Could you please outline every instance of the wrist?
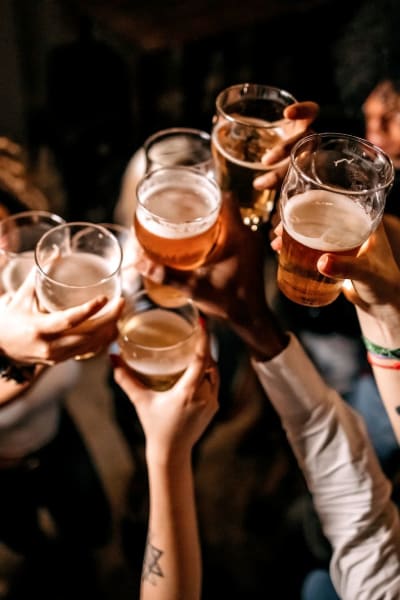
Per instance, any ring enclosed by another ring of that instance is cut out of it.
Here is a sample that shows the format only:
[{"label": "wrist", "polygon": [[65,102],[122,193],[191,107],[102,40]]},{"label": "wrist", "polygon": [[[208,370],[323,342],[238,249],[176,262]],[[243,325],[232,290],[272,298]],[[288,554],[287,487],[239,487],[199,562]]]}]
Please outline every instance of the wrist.
[{"label": "wrist", "polygon": [[231,320],[232,327],[246,344],[253,357],[258,361],[264,362],[270,360],[282,352],[287,346],[289,342],[289,337],[280,325],[266,303],[261,311],[252,314],[248,310],[242,318],[236,318]]}]

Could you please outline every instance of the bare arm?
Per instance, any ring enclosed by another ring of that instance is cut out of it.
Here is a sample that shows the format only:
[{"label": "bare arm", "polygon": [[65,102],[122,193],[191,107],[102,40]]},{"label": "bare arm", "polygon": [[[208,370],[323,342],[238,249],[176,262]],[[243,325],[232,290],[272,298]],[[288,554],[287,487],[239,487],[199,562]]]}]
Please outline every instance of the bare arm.
[{"label": "bare arm", "polygon": [[129,369],[119,357],[113,357],[115,368],[114,374],[116,382],[122,387],[134,404],[146,436],[146,459],[149,477],[150,507],[147,540],[143,565],[141,588],[141,600],[199,600],[201,595],[201,557],[195,501],[193,473],[191,461],[192,449],[216,412],[219,381],[215,365],[209,355],[207,338],[204,334],[199,343],[195,360],[172,388],[164,392],[155,392],[146,388],[137,381]]}]

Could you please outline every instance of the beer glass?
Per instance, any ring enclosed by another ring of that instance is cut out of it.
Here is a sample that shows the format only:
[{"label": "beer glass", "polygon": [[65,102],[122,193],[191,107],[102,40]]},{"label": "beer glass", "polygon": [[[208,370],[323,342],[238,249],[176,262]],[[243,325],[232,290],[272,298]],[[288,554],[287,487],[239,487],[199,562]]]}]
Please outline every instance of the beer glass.
[{"label": "beer glass", "polygon": [[210,140],[211,140],[210,134],[205,131],[193,128],[183,127],[177,127],[160,130],[156,132],[146,139],[143,146],[145,154],[146,164],[145,168],[147,173],[157,168],[169,166],[184,166],[193,167],[212,177],[214,174]]},{"label": "beer glass", "polygon": [[317,268],[317,260],[325,252],[356,256],[361,246],[376,228],[382,218],[387,194],[393,182],[394,170],[390,158],[379,148],[361,138],[341,133],[315,133],[300,140],[292,149],[289,168],[281,188],[280,207],[283,230],[277,277],[278,287],[289,299],[299,304],[318,307],[332,303],[340,294],[343,282],[321,275]]},{"label": "beer glass", "polygon": [[122,295],[126,297],[133,294],[138,291],[141,286],[141,277],[134,265],[135,263],[137,251],[137,241],[132,228],[129,228],[123,225],[112,223],[101,223],[101,225],[110,231],[118,240],[122,249],[122,256],[121,271]]},{"label": "beer glass", "polygon": [[[57,226],[45,233],[37,243],[35,251],[35,260],[37,268],[35,290],[41,310],[49,312],[66,309],[86,302],[100,295],[107,296],[108,302],[92,319],[98,319],[114,306],[121,296],[121,281],[120,272],[122,261],[122,250],[117,238],[103,226],[88,222],[69,222]],[[89,355],[75,358],[88,358]]]},{"label": "beer glass", "polygon": [[221,192],[216,182],[205,174],[193,168],[179,166],[161,168],[147,173],[137,185],[137,202],[134,223],[137,239],[146,252],[155,262],[180,270],[191,270],[203,265],[216,242],[219,230],[219,217],[221,205]]},{"label": "beer glass", "polygon": [[0,221],[0,278],[2,291],[13,294],[25,280],[28,274],[35,265],[34,256],[34,251],[36,244],[43,234],[52,228],[65,222],[63,218],[53,213],[40,210],[30,210],[11,215]]},{"label": "beer glass", "polygon": [[119,335],[118,340],[121,355],[143,384],[155,390],[162,391],[170,388],[179,378],[185,370],[194,356],[196,343],[200,325],[198,311],[192,300],[188,298],[176,308],[160,306],[146,291],[142,290],[135,295],[127,298],[123,313],[118,322]]},{"label": "beer glass", "polygon": [[211,143],[216,178],[222,190],[230,192],[238,203],[244,223],[256,231],[262,223],[267,222],[274,207],[275,190],[254,190],[253,180],[258,176],[276,167],[281,163],[267,166],[262,163],[262,157],[279,142],[294,134],[294,121],[283,118],[283,110],[297,100],[287,91],[274,87],[258,84],[243,83],[231,86],[221,92],[216,98],[216,110],[211,137]]}]

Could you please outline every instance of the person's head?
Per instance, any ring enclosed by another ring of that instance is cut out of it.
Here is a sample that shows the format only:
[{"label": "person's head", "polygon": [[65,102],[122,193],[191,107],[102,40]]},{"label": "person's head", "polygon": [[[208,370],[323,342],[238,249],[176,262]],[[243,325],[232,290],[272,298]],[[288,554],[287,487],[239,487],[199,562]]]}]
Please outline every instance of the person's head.
[{"label": "person's head", "polygon": [[396,168],[400,168],[400,87],[396,80],[387,80],[379,83],[371,92],[367,97],[362,107],[364,119],[365,135],[366,139],[383,149],[391,158]]},{"label": "person's head", "polygon": [[357,116],[360,120],[360,129],[364,129],[364,137],[379,146],[390,155],[396,167],[400,167],[400,46],[398,42],[398,33],[400,29],[400,2],[396,0],[363,0],[348,22],[339,38],[335,48],[336,68],[335,77],[344,112],[353,119]]}]

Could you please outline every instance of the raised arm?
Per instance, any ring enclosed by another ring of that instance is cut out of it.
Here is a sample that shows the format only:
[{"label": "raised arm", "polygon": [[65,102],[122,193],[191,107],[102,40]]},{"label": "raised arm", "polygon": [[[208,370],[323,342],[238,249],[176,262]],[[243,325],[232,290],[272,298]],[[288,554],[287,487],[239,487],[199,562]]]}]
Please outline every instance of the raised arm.
[{"label": "raised arm", "polygon": [[169,390],[162,392],[151,391],[139,383],[120,357],[113,356],[115,379],[131,400],[135,407],[146,437],[146,458],[149,480],[150,507],[147,540],[143,565],[140,599],[145,600],[199,600],[201,596],[201,556],[196,511],[192,462],[192,449],[217,411],[217,400],[219,380],[216,368],[209,354],[207,336],[203,333],[199,342],[195,359],[175,385]]}]

